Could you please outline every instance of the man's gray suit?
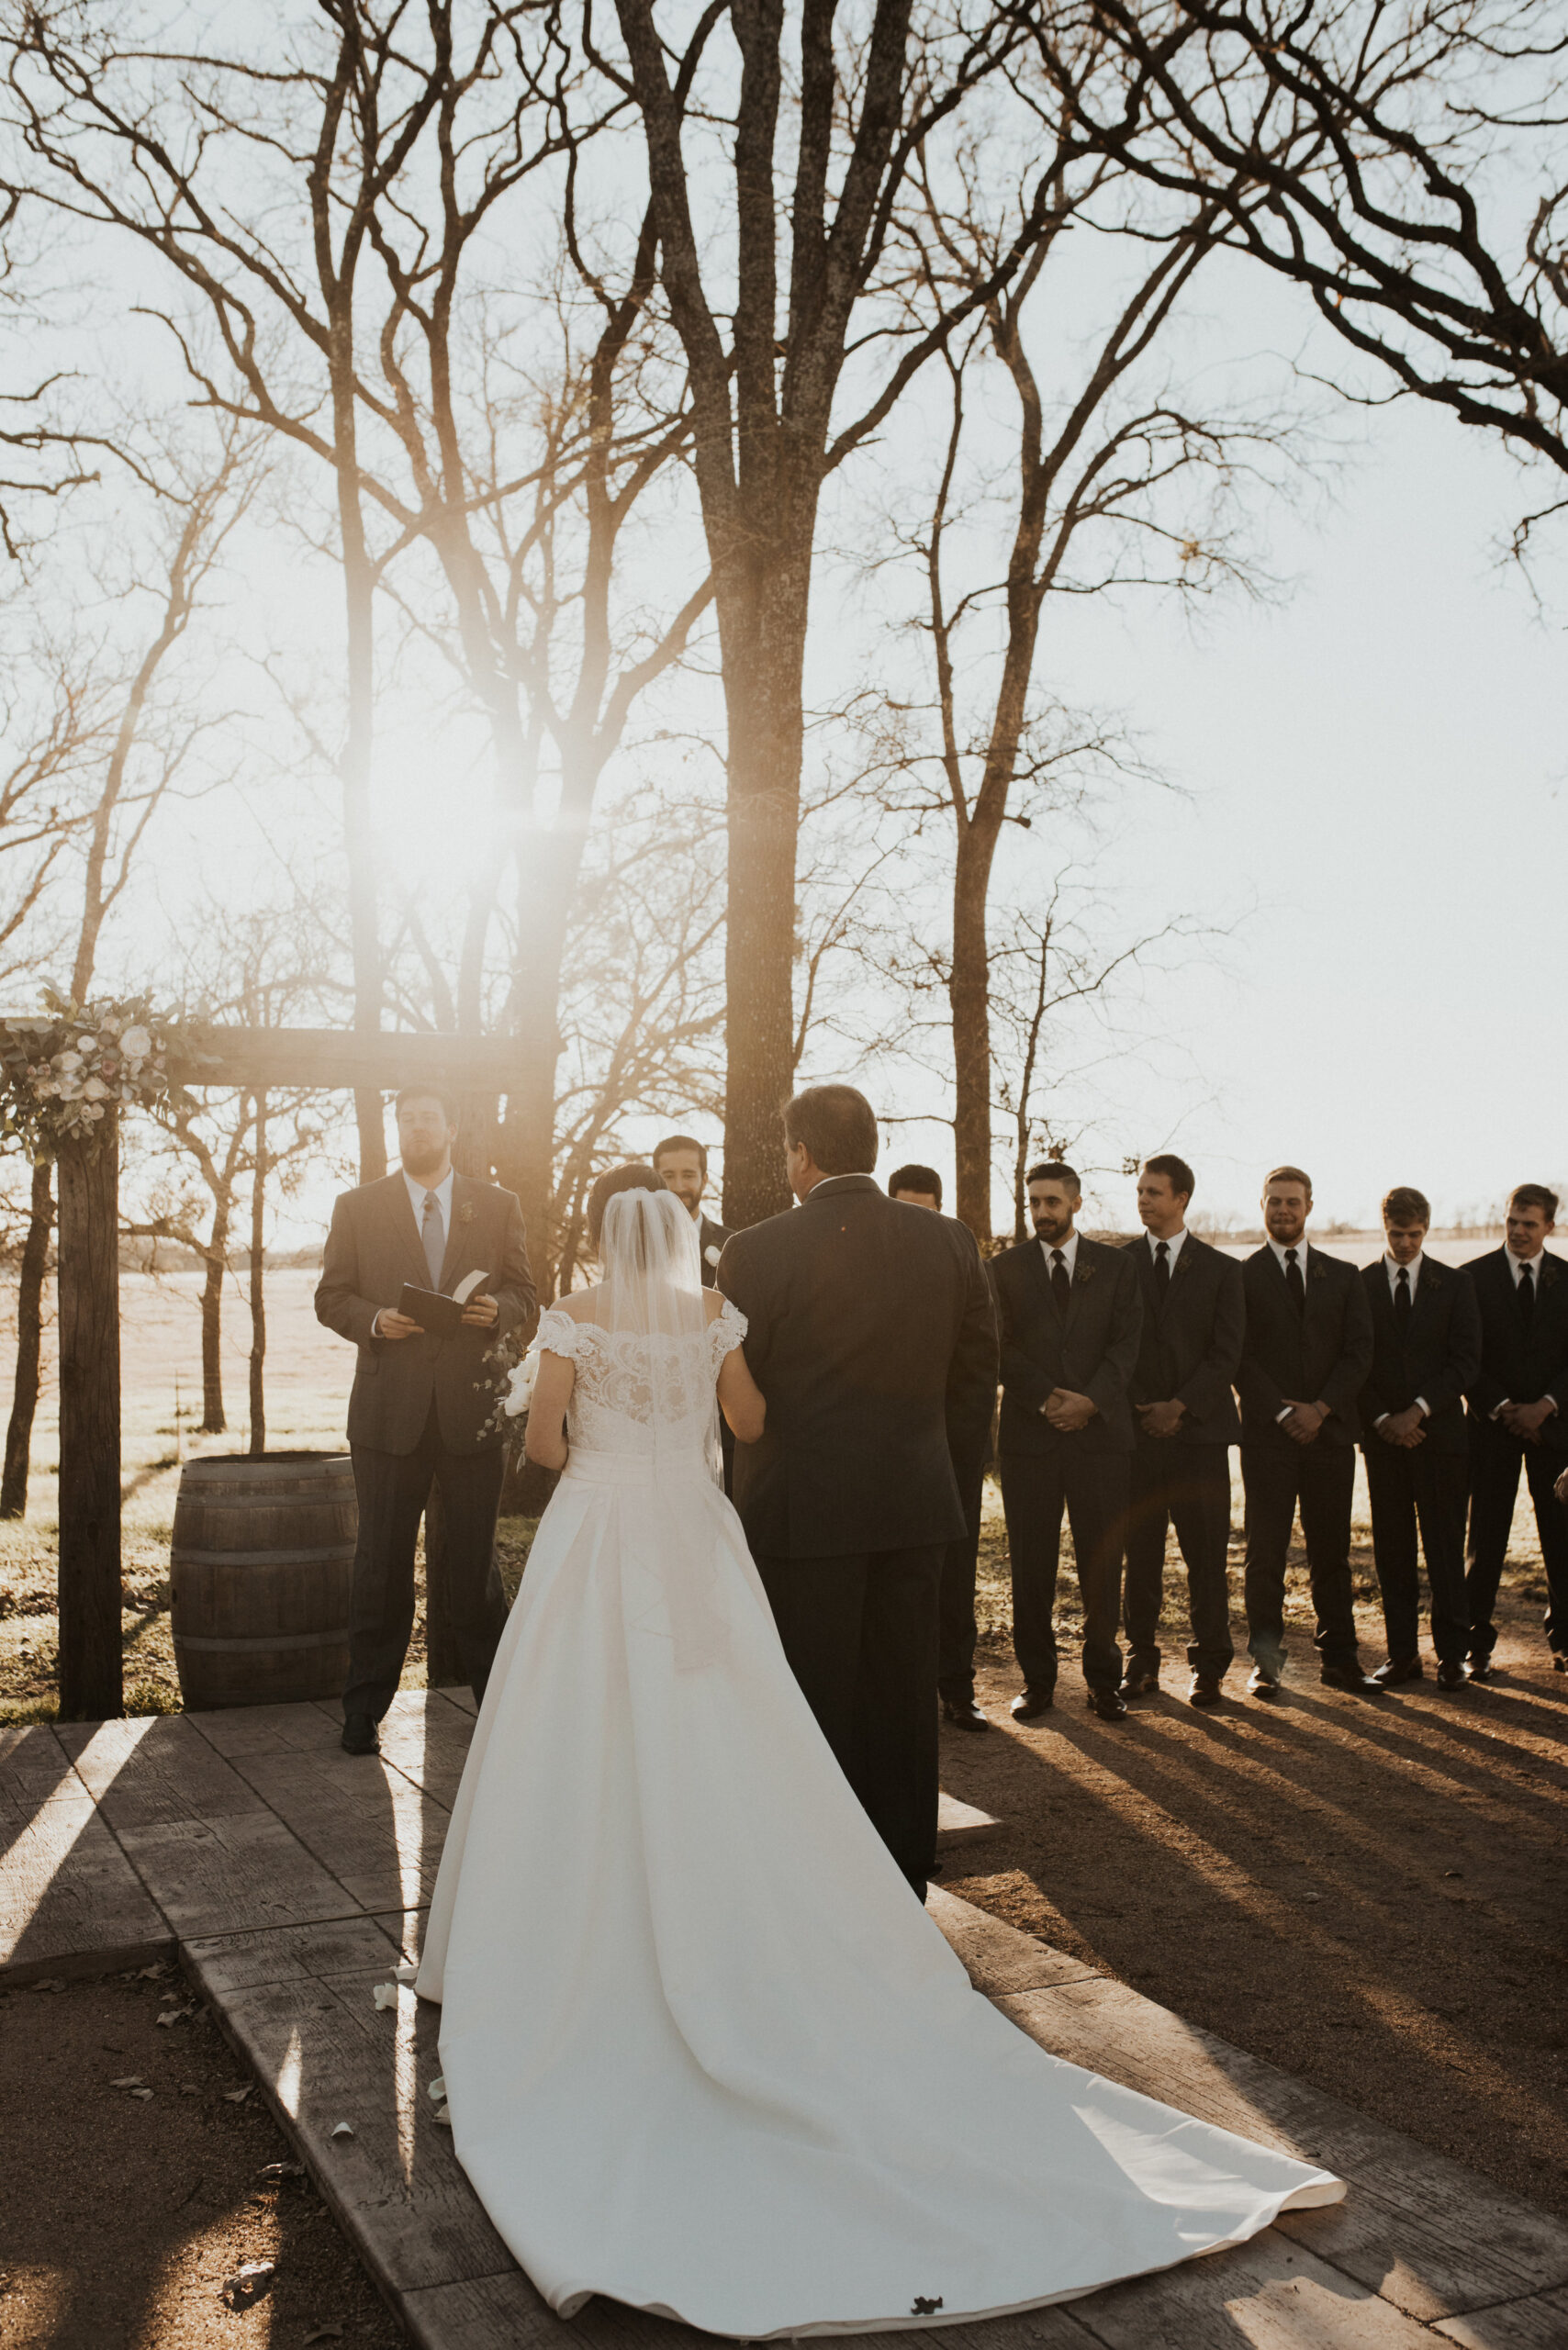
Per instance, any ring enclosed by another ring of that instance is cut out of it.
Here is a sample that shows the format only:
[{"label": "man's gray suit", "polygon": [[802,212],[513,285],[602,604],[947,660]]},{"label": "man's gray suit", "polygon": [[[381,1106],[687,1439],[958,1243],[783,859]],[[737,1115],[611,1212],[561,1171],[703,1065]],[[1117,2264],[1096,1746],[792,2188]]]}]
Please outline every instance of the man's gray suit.
[{"label": "man's gray suit", "polygon": [[538,1311],[519,1203],[511,1192],[454,1174],[440,1289],[449,1295],[467,1272],[482,1271],[499,1315],[491,1329],[465,1326],[448,1340],[422,1333],[394,1341],[373,1334],[377,1313],[397,1307],[405,1281],[428,1290],[431,1281],[405,1180],[401,1172],[341,1195],[335,1204],[315,1302],[318,1319],[359,1348],[347,1421],[359,1511],[344,1712],[382,1718],[398,1686],[413,1622],[415,1539],[433,1483],[442,1500],[448,1589],[457,1648],[476,1698],[482,1695],[505,1618],[504,1602],[491,1568],[495,1521],[504,1464],[501,1436],[483,1431],[497,1401],[498,1380],[483,1360],[498,1338],[532,1333]]}]

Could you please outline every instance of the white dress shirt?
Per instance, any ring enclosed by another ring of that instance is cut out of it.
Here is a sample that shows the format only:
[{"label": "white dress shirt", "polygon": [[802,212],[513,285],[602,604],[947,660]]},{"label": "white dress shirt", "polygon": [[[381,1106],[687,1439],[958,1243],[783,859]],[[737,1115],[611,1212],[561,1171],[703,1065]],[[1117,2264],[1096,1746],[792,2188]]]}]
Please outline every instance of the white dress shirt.
[{"label": "white dress shirt", "polygon": [[[402,1170],[415,1221],[422,1244],[425,1198],[433,1190],[437,1201],[442,1226],[443,1254],[451,1229],[452,1200],[454,1170],[449,1167],[446,1176],[439,1184],[432,1186],[416,1180],[406,1169]],[[379,1335],[379,1324],[382,1312],[397,1310],[383,1308],[378,1311],[372,1326],[372,1337]]]},{"label": "white dress shirt", "polygon": [[1079,1236],[1075,1229],[1065,1241],[1058,1244],[1048,1243],[1041,1237],[1038,1243],[1044,1256],[1048,1274],[1054,1270],[1052,1260],[1053,1255],[1058,1247],[1070,1281],[1074,1278]]},{"label": "white dress shirt", "polygon": [[1161,1246],[1165,1247],[1168,1252],[1167,1261],[1170,1271],[1174,1271],[1179,1253],[1187,1235],[1184,1225],[1176,1234],[1167,1237],[1162,1240],[1151,1232],[1145,1233],[1151,1257],[1158,1267],[1159,1250]]},{"label": "white dress shirt", "polygon": [[[1401,1267],[1389,1252],[1384,1251],[1383,1263],[1392,1298],[1397,1298],[1401,1270],[1406,1274],[1409,1297],[1413,1308],[1424,1259],[1423,1251],[1419,1251],[1407,1265]],[[1424,1416],[1430,1416],[1430,1408],[1424,1397],[1418,1395],[1413,1400]],[[1391,1415],[1385,1413],[1375,1416],[1373,1426],[1380,1427]]]}]

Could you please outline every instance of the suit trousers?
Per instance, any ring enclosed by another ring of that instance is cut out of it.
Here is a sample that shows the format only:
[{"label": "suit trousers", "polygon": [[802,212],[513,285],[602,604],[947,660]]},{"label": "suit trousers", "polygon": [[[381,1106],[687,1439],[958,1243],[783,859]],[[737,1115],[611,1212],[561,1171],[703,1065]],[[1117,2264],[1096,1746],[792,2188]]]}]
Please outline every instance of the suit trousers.
[{"label": "suit trousers", "polygon": [[946,1546],[940,1585],[938,1690],[943,1698],[960,1705],[973,1701],[974,1661],[977,1640],[975,1597],[983,1494],[983,1468],[960,1469],[958,1474],[966,1523],[965,1534]]},{"label": "suit trousers", "polygon": [[1324,1667],[1354,1667],[1359,1662],[1349,1556],[1356,1454],[1350,1445],[1325,1446],[1319,1441],[1301,1449],[1242,1444],[1241,1458],[1245,1496],[1245,1604],[1252,1657],[1277,1678],[1284,1661],[1284,1592],[1287,1558],[1298,1503],[1316,1617],[1315,1644]]},{"label": "suit trousers", "polygon": [[756,1561],[789,1663],[846,1780],[921,1901],[935,1870],[938,1790],[936,1695],[939,1591],[945,1548],[941,1543],[911,1549],[803,1558],[760,1554]]},{"label": "suit trousers", "polygon": [[1568,1509],[1554,1497],[1553,1483],[1565,1462],[1562,1454],[1518,1438],[1498,1424],[1480,1416],[1470,1417],[1470,1513],[1466,1581],[1470,1658],[1482,1663],[1490,1659],[1497,1636],[1493,1616],[1509,1540],[1521,1465],[1527,1478],[1540,1539],[1548,1589],[1548,1604],[1544,1622],[1549,1646],[1558,1654],[1568,1653]]},{"label": "suit trousers", "polygon": [[1228,1448],[1219,1444],[1183,1445],[1173,1439],[1148,1438],[1138,1442],[1131,1458],[1125,1575],[1125,1622],[1129,1652],[1127,1672],[1157,1672],[1162,1656],[1158,1641],[1168,1524],[1173,1524],[1186,1570],[1192,1637],[1185,1651],[1190,1667],[1205,1676],[1223,1677],[1234,1657],[1228,1614],[1227,1563],[1231,1503]]},{"label": "suit trousers", "polygon": [[1436,1452],[1428,1441],[1416,1448],[1399,1448],[1374,1437],[1364,1447],[1375,1563],[1382,1595],[1389,1657],[1397,1663],[1418,1654],[1419,1571],[1417,1543],[1425,1558],[1430,1603],[1431,1639],[1439,1662],[1462,1662],[1470,1639],[1464,1574],[1464,1545],[1467,1464],[1464,1453]]},{"label": "suit trousers", "polygon": [[1053,1622],[1064,1508],[1070,1527],[1084,1613],[1082,1668],[1091,1689],[1117,1689],[1123,1673],[1118,1642],[1123,1547],[1128,1494],[1128,1455],[1115,1452],[1073,1452],[1063,1448],[1045,1455],[1002,1455],[1000,1466],[1012,1574],[1014,1650],[1027,1689],[1046,1693],[1055,1688],[1058,1648]]},{"label": "suit trousers", "polygon": [[493,1561],[495,1528],[506,1456],[500,1445],[471,1454],[449,1453],[442,1446],[433,1403],[423,1434],[411,1453],[398,1455],[362,1446],[351,1448],[358,1506],[358,1535],[353,1572],[349,1671],[342,1699],[344,1711],[382,1718],[398,1687],[415,1617],[414,1563],[417,1532],[433,1484],[439,1486],[442,1503],[448,1599],[459,1657],[476,1700],[481,1701],[508,1611]]}]

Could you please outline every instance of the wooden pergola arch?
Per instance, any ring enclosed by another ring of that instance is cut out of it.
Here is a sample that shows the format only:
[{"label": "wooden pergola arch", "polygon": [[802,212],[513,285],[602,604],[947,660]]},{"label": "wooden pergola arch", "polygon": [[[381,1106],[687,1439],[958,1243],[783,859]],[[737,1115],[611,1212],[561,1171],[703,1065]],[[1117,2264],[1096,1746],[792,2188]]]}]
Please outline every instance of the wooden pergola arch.
[{"label": "wooden pergola arch", "polygon": [[[91,1149],[68,1138],[58,1152],[59,1567],[59,1683],[61,1718],[102,1719],[118,1716],[123,1708],[122,1634],[118,1136],[112,1126]],[[393,1091],[427,1082],[462,1092],[505,1093],[517,1078],[516,1047],[504,1039],[418,1033],[257,1028],[184,1022],[178,1025],[179,1079],[186,1091]],[[50,1020],[7,1014],[0,1025],[22,1041],[53,1028]]]}]

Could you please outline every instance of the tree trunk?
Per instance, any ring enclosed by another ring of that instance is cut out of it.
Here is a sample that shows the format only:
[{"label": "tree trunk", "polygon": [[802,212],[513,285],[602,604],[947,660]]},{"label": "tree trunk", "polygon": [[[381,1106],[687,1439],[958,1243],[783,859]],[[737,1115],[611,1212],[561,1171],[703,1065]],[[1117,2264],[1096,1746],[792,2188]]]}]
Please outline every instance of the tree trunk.
[{"label": "tree trunk", "polygon": [[[371,774],[375,716],[374,609],[376,578],[366,544],[358,476],[352,363],[353,311],[334,319],[332,364],[337,486],[345,600],[347,726],[341,765],[355,1030],[375,1033],[380,1026],[382,980],[378,930],[375,850],[371,805]],[[383,1100],[378,1091],[362,1088],[354,1095],[361,1183],[380,1180],[387,1170]]]},{"label": "tree trunk", "polygon": [[40,1383],[43,1284],[54,1214],[51,1165],[46,1160],[33,1166],[29,1221],[22,1255],[17,1300],[17,1340],[12,1411],[7,1430],[3,1473],[0,1477],[0,1520],[19,1519],[27,1515],[31,1436]]},{"label": "tree trunk", "polygon": [[949,996],[955,1080],[956,1214],[981,1241],[991,1237],[991,1062],[989,1010],[989,958],[987,901],[992,843],[977,841],[972,825],[966,823],[958,834],[953,884],[952,955]]},{"label": "tree trunk", "polygon": [[771,540],[771,560],[764,568],[746,564],[738,581],[725,565],[716,570],[728,730],[725,1144],[723,1219],[732,1229],[748,1226],[790,1206],[780,1114],[793,1087],[793,969],[797,942],[796,876],[803,728],[803,674],[814,506],[786,555],[782,532]]},{"label": "tree trunk", "polygon": [[249,1292],[252,1340],[249,1362],[250,1456],[259,1458],[265,1454],[266,1434],[264,1376],[266,1340],[264,1290],[264,1222],[266,1166],[266,1097],[263,1092],[256,1097],[256,1141],[252,1178]]},{"label": "tree trunk", "polygon": [[202,1433],[207,1434],[225,1433],[227,1427],[222,1382],[221,1342],[222,1324],[222,1287],[226,1267],[229,1214],[227,1204],[215,1210],[210,1237],[205,1255],[205,1275],[200,1303],[203,1392]]},{"label": "tree trunk", "polygon": [[113,1111],[106,1113],[95,1157],[73,1140],[60,1149],[58,1268],[60,1399],[59,1494],[59,1678],[61,1719],[106,1719],[123,1712],[121,1621],[118,1137]]}]

